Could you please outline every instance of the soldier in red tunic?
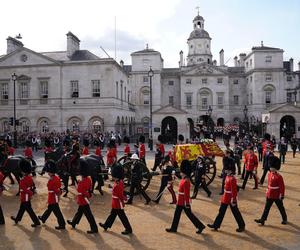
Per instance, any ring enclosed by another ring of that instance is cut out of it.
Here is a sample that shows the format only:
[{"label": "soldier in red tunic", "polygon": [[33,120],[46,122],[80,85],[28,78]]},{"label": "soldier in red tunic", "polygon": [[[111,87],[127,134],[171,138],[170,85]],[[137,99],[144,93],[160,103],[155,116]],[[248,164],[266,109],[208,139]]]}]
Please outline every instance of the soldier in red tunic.
[{"label": "soldier in red tunic", "polygon": [[145,164],[146,166],[146,159],[145,161],[146,154],[145,143],[144,145],[145,141],[145,138],[142,134],[139,139],[139,159],[143,161]]},{"label": "soldier in red tunic", "polygon": [[173,220],[171,227],[166,229],[167,232],[177,232],[178,225],[180,218],[182,210],[184,210],[186,214],[191,221],[198,230],[197,230],[196,234],[201,234],[203,230],[205,227],[197,217],[192,213],[190,203],[190,183],[191,165],[189,161],[187,160],[183,160],[180,167],[180,170],[182,178],[179,185],[179,188],[177,204]]},{"label": "soldier in red tunic", "polygon": [[78,223],[79,224],[80,221],[83,214],[85,215],[90,225],[91,229],[91,230],[87,231],[88,234],[98,233],[98,230],[96,222],[89,205],[90,203],[89,199],[91,196],[92,185],[92,181],[90,177],[88,175],[88,163],[84,160],[80,160],[80,171],[82,176],[82,180],[78,182],[77,190],[78,194],[77,195],[77,203],[79,206],[77,211],[73,219],[71,220],[67,220],[67,223],[71,225],[74,229]]},{"label": "soldier in red tunic", "polygon": [[82,155],[89,155],[89,150],[88,145],[89,147],[89,142],[86,138],[83,143],[84,145],[83,149],[82,150]]},{"label": "soldier in red tunic", "polygon": [[[0,195],[1,195],[4,189],[3,182],[5,178],[4,174],[0,171]],[[4,225],[5,224],[5,220],[3,214],[3,212],[0,204],[0,225]]]},{"label": "soldier in red tunic", "polygon": [[285,209],[283,205],[283,201],[285,193],[285,187],[283,179],[281,175],[277,172],[280,168],[281,163],[279,158],[275,156],[274,156],[269,159],[270,167],[270,171],[268,175],[268,188],[266,194],[266,202],[264,210],[262,215],[260,219],[255,219],[255,222],[260,223],[258,224],[264,225],[264,224],[267,219],[270,209],[274,202],[275,202],[281,214],[282,218],[282,224],[287,224],[287,217]]},{"label": "soldier in red tunic", "polygon": [[163,136],[161,135],[158,136],[159,146],[160,150],[162,154],[162,158],[164,158],[165,154],[165,148],[163,142],[162,144],[163,138]]},{"label": "soldier in red tunic", "polygon": [[33,222],[32,227],[35,227],[40,225],[39,219],[38,218],[34,212],[31,206],[31,198],[33,195],[34,184],[32,178],[30,174],[31,170],[31,166],[30,162],[26,160],[22,160],[19,164],[20,167],[23,175],[23,177],[20,181],[19,185],[20,191],[20,200],[21,202],[20,207],[18,213],[16,217],[12,216],[11,215],[11,219],[17,224],[22,218],[25,211],[29,214]]},{"label": "soldier in red tunic", "polygon": [[61,183],[60,178],[56,175],[55,174],[56,170],[56,166],[54,162],[55,161],[49,160],[45,165],[45,169],[48,173],[50,177],[50,178],[47,185],[48,191],[48,207],[46,211],[44,212],[42,216],[38,216],[39,220],[43,223],[45,223],[52,212],[53,212],[57,219],[58,224],[59,225],[54,228],[58,230],[65,229],[65,221],[60,209],[59,204],[59,197],[61,194]]},{"label": "soldier in red tunic", "polygon": [[31,162],[32,166],[31,171],[33,176],[37,176],[36,175],[35,171],[36,163],[33,158],[33,152],[32,150],[30,141],[27,141],[26,144],[26,146],[23,152],[26,159]]},{"label": "soldier in red tunic", "polygon": [[110,167],[117,161],[117,152],[115,142],[116,141],[112,140],[108,143],[107,148],[107,166]]},{"label": "soldier in red tunic", "polygon": [[114,180],[114,185],[112,191],[112,207],[111,212],[107,219],[105,223],[99,223],[99,224],[105,231],[109,228],[111,228],[115,220],[115,219],[117,215],[120,219],[122,223],[126,230],[121,233],[125,235],[132,233],[132,229],[124,210],[125,203],[123,202],[127,200],[127,198],[124,194],[124,185],[123,181],[124,175],[124,170],[123,168],[119,163],[112,168],[112,170],[111,174],[115,181]]},{"label": "soldier in red tunic", "polygon": [[242,187],[242,189],[245,189],[246,184],[250,175],[252,175],[254,179],[255,183],[255,185],[253,189],[257,189],[258,187],[257,169],[258,165],[258,159],[256,155],[253,150],[253,147],[251,147],[249,152],[246,156],[245,158],[246,172]]},{"label": "soldier in red tunic", "polygon": [[207,224],[207,226],[214,229],[214,230],[218,230],[220,228],[228,206],[229,205],[233,214],[238,225],[237,232],[243,232],[245,229],[245,223],[237,205],[237,181],[234,175],[235,173],[235,167],[236,166],[232,165],[225,170],[226,174],[225,184],[224,189],[224,193],[221,199],[221,203],[220,207],[219,212],[213,224]]},{"label": "soldier in red tunic", "polygon": [[129,146],[130,141],[129,137],[125,136],[123,140],[125,144],[124,149],[124,155],[128,157],[130,156],[130,144]]},{"label": "soldier in red tunic", "polygon": [[98,140],[96,140],[94,144],[95,144],[96,147],[95,154],[96,155],[99,157],[102,157],[102,154],[100,144]]}]

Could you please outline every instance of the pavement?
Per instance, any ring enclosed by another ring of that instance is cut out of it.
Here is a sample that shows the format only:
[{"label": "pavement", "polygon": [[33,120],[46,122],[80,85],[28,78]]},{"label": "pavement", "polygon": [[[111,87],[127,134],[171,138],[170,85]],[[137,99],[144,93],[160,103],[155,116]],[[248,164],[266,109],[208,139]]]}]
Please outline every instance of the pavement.
[{"label": "pavement", "polygon": [[[271,209],[268,220],[263,227],[256,224],[253,220],[260,217],[264,208],[266,184],[253,191],[254,181],[249,179],[245,190],[239,191],[238,205],[246,224],[246,231],[242,233],[236,233],[237,224],[228,208],[220,230],[216,232],[206,228],[201,235],[195,234],[196,230],[183,212],[177,233],[166,233],[164,229],[170,227],[176,206],[169,204],[171,197],[168,191],[165,192],[159,204],[144,205],[144,200],[138,196],[134,197],[133,205],[126,205],[125,210],[133,229],[133,234],[129,236],[122,235],[123,227],[118,218],[112,228],[105,232],[99,228],[99,233],[95,235],[85,234],[89,227],[84,217],[75,230],[68,226],[66,231],[58,231],[53,228],[57,225],[55,217],[51,215],[45,225],[37,228],[30,228],[31,222],[29,216],[25,214],[22,221],[16,226],[9,217],[16,214],[19,207],[19,199],[15,195],[18,189],[18,184],[10,185],[9,180],[4,181],[9,190],[3,192],[0,202],[5,216],[6,224],[0,227],[0,249],[40,249],[45,250],[56,249],[135,249],[139,250],[166,249],[252,249],[270,249],[275,250],[300,249],[300,189],[299,178],[300,154],[297,154],[295,160],[289,152],[286,158],[286,162],[280,171],[285,181],[286,191],[284,202],[288,217],[288,225],[282,225],[280,215],[275,204]],[[218,213],[220,196],[221,179],[217,177],[209,187],[212,192],[211,198],[206,197],[205,193],[201,190],[198,195],[197,199],[192,201],[192,211],[204,224],[212,223]],[[103,189],[105,194],[101,196],[97,191],[91,200],[91,207],[97,223],[104,222],[110,212],[111,198],[111,190],[108,186],[108,181]],[[37,215],[41,215],[47,206],[47,189],[46,185],[48,178],[46,174],[42,177],[38,176],[34,178],[38,190],[32,201],[32,206]],[[60,199],[60,206],[65,219],[72,219],[77,209],[76,200],[76,191],[74,187],[70,187],[69,197]],[[159,190],[160,176],[154,176],[147,191],[149,197],[154,198]],[[148,153],[147,162],[149,169],[153,164],[153,153]],[[218,176],[221,170],[221,158],[217,157]],[[42,156],[35,155],[36,159],[41,164],[43,160]],[[174,189],[178,191],[178,182],[177,180]],[[257,176],[261,176],[261,164]],[[240,185],[242,180],[238,180]]]}]

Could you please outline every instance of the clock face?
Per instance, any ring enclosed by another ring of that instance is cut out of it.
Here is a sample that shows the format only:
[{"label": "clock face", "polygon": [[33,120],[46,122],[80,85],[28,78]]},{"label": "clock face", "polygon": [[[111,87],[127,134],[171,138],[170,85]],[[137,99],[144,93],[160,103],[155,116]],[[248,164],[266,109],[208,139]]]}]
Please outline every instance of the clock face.
[{"label": "clock face", "polygon": [[21,57],[21,60],[24,62],[26,62],[28,58],[27,55],[23,54]]}]

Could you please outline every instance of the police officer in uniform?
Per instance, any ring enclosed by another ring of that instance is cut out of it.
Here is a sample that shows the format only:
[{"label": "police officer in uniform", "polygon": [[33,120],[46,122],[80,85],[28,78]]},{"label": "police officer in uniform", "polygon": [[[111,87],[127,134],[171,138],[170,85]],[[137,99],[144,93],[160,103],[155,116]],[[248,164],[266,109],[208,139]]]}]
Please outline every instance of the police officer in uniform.
[{"label": "police officer in uniform", "polygon": [[54,228],[58,230],[65,229],[65,221],[60,209],[59,204],[59,198],[62,192],[61,191],[61,183],[60,179],[56,174],[55,176],[56,170],[56,166],[54,161],[50,160],[45,164],[45,171],[48,172],[50,178],[47,185],[48,191],[48,207],[46,211],[44,212],[42,216],[38,216],[39,220],[43,223],[45,223],[52,212],[53,212],[57,219],[58,224],[59,225]]},{"label": "police officer in uniform", "polygon": [[280,168],[281,162],[279,158],[275,156],[273,156],[269,159],[270,163],[270,171],[268,175],[268,188],[266,194],[266,201],[264,210],[262,215],[260,219],[255,219],[255,222],[259,224],[264,225],[264,224],[267,219],[270,209],[272,206],[274,202],[275,202],[281,214],[282,218],[282,220],[281,224],[287,224],[287,217],[285,209],[283,203],[283,201],[285,193],[285,187],[284,182],[282,176],[277,172]]},{"label": "police officer in uniform", "polygon": [[177,232],[178,225],[179,223],[182,210],[184,210],[184,211],[190,220],[194,225],[197,229],[196,233],[200,235],[205,227],[203,223],[193,214],[191,210],[190,199],[190,184],[191,166],[190,162],[187,160],[183,160],[180,166],[180,174],[182,178],[179,185],[177,205],[175,211],[173,221],[171,227],[166,229],[167,232]]},{"label": "police officer in uniform", "polygon": [[133,161],[131,168],[131,177],[130,184],[131,182],[130,191],[130,197],[127,202],[126,204],[132,204],[135,189],[137,189],[138,193],[142,195],[145,199],[146,200],[145,204],[147,205],[149,204],[151,200],[149,196],[146,193],[141,186],[141,182],[143,177],[143,171],[142,166],[139,162],[139,157],[135,154],[134,153],[131,157],[131,161],[132,159]]},{"label": "police officer in uniform", "polygon": [[211,196],[211,192],[208,188],[206,184],[205,176],[206,174],[206,167],[205,158],[204,160],[203,156],[198,156],[197,159],[194,173],[195,175],[195,183],[193,195],[192,195],[191,199],[196,199],[200,186],[202,187],[207,194],[208,198],[209,197]]},{"label": "police officer in uniform", "polygon": [[238,225],[237,232],[243,232],[245,229],[245,223],[237,205],[237,181],[234,175],[235,173],[235,169],[234,165],[230,165],[226,168],[225,173],[226,171],[225,186],[224,193],[222,197],[219,212],[213,224],[208,224],[207,226],[214,229],[214,230],[218,230],[220,228],[228,206],[229,205],[233,214]]},{"label": "police officer in uniform", "polygon": [[89,205],[90,203],[89,198],[91,198],[92,182],[91,178],[88,175],[88,163],[84,160],[80,160],[80,171],[82,178],[82,180],[78,182],[77,190],[78,194],[77,195],[77,199],[78,209],[73,219],[71,220],[67,220],[67,223],[71,225],[73,229],[74,228],[75,228],[77,224],[79,224],[83,214],[85,215],[90,225],[90,230],[86,233],[91,234],[98,233],[98,230],[96,222]]},{"label": "police officer in uniform", "polygon": [[117,215],[120,219],[122,223],[126,230],[121,233],[125,235],[133,233],[132,232],[132,228],[125,213],[124,208],[125,204],[124,201],[128,199],[127,198],[124,194],[124,185],[123,181],[124,175],[124,171],[123,167],[119,164],[115,164],[113,168],[112,169],[111,173],[114,180],[114,183],[112,191],[112,207],[111,212],[104,224],[103,222],[98,224],[106,231],[109,228],[111,228],[115,220],[115,219]]},{"label": "police officer in uniform", "polygon": [[35,227],[40,225],[39,219],[38,218],[34,212],[31,205],[31,201],[30,201],[33,195],[34,185],[32,177],[30,173],[31,173],[31,165],[29,161],[24,159],[20,161],[19,165],[21,169],[23,176],[23,177],[20,181],[19,185],[20,193],[20,200],[21,202],[20,207],[18,213],[16,217],[12,216],[11,215],[11,219],[16,223],[14,224],[18,224],[18,222],[22,220],[23,215],[26,210],[28,214],[29,214],[33,222],[32,227]]}]

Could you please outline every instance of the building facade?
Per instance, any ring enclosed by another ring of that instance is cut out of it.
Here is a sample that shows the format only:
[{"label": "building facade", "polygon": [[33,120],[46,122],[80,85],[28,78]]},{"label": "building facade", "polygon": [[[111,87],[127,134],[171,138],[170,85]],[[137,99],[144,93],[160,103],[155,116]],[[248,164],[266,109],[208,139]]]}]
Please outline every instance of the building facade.
[{"label": "building facade", "polygon": [[[19,40],[9,37],[7,41],[7,54],[0,57],[0,133],[13,131],[8,119],[13,116],[13,82],[11,75],[17,73],[16,94],[17,118],[19,122],[18,130],[22,132],[34,131],[43,132],[53,130],[62,131],[66,129],[84,131],[84,130],[105,132],[116,131],[129,135],[149,134],[149,128],[152,128],[154,140],[160,134],[174,138],[181,133],[187,138],[192,137],[196,124],[221,126],[247,121],[250,126],[264,123],[264,130],[278,137],[284,133],[300,135],[300,109],[298,104],[300,85],[300,63],[296,69],[292,58],[286,63],[283,59],[284,50],[263,45],[253,47],[250,53],[241,53],[234,58],[234,66],[230,67],[224,63],[224,49],[220,51],[218,61],[214,60],[211,50],[211,37],[205,29],[205,19],[198,14],[193,20],[192,31],[187,39],[188,51],[186,58],[181,50],[179,54],[179,67],[165,69],[161,53],[147,47],[131,54],[132,65],[125,65],[110,58],[100,58],[88,51],[80,49],[80,40],[70,31],[67,35],[67,51],[39,53],[24,47]],[[152,99],[152,125],[150,125],[150,105]],[[154,74],[150,80],[148,73],[151,67]]]}]

